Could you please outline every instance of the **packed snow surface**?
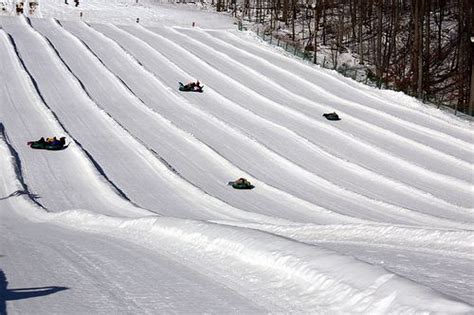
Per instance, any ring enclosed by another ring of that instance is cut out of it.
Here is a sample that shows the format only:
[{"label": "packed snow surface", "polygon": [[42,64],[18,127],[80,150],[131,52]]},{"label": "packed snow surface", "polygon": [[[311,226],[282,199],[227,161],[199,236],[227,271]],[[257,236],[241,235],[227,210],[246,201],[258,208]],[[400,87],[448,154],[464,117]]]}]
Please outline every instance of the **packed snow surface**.
[{"label": "packed snow surface", "polygon": [[[38,8],[15,17],[14,1],[7,1],[0,17],[0,163],[0,314],[149,313],[327,313],[398,314],[415,313],[474,314],[474,135],[471,122],[447,114],[400,93],[373,89],[286,55],[281,50],[260,42],[250,33],[237,31],[231,17],[206,10],[202,5],[175,5],[142,0],[81,0],[77,8],[72,0],[40,0]],[[32,150],[26,142],[52,136],[66,136],[69,147],[60,151]],[[198,80],[204,85],[204,93],[180,93],[177,83]],[[252,190],[234,190],[227,182],[245,176],[256,187]],[[340,121],[327,121],[321,114],[337,111]]]}]

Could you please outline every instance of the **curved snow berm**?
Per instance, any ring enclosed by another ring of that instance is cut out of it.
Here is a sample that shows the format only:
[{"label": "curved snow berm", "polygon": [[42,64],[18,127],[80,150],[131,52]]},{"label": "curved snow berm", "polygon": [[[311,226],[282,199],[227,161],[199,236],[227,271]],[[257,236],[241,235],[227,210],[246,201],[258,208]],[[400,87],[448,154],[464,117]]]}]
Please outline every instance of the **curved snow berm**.
[{"label": "curved snow berm", "polygon": [[[130,240],[138,244],[164,253],[195,269],[204,273],[220,282],[231,283],[236,286],[235,291],[244,288],[242,294],[251,296],[259,292],[258,299],[269,299],[280,308],[293,311],[315,312],[330,311],[371,314],[392,313],[418,313],[423,312],[446,313],[468,313],[474,311],[472,307],[444,296],[430,289],[388,272],[382,268],[363,263],[351,257],[258,231],[195,221],[161,217],[137,219],[121,219],[77,211],[67,211],[59,214],[49,215],[35,215],[37,220],[50,222]],[[249,281],[254,289],[248,289]]]}]

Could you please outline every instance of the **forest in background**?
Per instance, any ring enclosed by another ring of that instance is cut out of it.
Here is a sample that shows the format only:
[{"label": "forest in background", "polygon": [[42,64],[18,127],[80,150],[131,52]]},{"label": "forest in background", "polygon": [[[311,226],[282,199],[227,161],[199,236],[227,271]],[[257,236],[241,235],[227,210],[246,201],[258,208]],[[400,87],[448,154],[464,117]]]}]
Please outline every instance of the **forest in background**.
[{"label": "forest in background", "polygon": [[446,104],[458,111],[472,115],[472,73],[471,66],[474,60],[474,44],[470,41],[474,33],[474,1],[470,0],[230,0],[212,0],[217,10],[231,12],[239,19],[262,25],[266,34],[271,34],[289,42],[310,54],[315,62],[318,51],[323,47],[329,47],[333,55],[348,52],[355,56],[360,64],[368,65],[366,74],[377,86],[401,91],[436,104]]}]

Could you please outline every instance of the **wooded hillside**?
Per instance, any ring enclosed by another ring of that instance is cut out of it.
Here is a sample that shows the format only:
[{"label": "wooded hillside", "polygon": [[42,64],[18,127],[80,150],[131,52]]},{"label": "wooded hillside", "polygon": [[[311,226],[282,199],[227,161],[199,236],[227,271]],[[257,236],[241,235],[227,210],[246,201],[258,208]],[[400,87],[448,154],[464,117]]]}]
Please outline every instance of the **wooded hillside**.
[{"label": "wooded hillside", "polygon": [[237,17],[264,25],[266,32],[275,34],[283,30],[287,31],[287,38],[303,49],[314,55],[321,47],[329,47],[335,53],[350,52],[356,55],[361,64],[371,65],[368,75],[377,85],[403,91],[422,99],[450,105],[460,111],[472,114],[472,101],[470,106],[471,74],[471,65],[474,59],[473,44],[470,37],[474,35],[474,2],[470,0],[285,0],[244,0],[240,3],[235,0],[216,0],[215,4],[218,11],[226,10],[234,12]]}]

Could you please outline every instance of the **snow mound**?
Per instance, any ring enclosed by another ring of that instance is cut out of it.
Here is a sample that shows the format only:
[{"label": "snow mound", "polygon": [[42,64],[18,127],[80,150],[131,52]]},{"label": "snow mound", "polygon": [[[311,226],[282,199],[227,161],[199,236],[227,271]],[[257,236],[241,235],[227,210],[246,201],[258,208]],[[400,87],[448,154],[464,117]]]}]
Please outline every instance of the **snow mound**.
[{"label": "snow mound", "polygon": [[243,286],[250,282],[277,304],[299,310],[348,312],[355,313],[414,313],[425,312],[462,313],[472,311],[470,307],[460,302],[454,301],[430,289],[390,273],[385,270],[330,251],[259,231],[204,222],[162,217],[152,217],[136,219],[126,219],[109,217],[78,210],[48,215],[37,212],[34,216],[36,220],[46,221],[95,233],[103,233],[128,240],[154,250],[163,251],[179,260],[207,273],[213,273],[223,281],[230,281]]}]

